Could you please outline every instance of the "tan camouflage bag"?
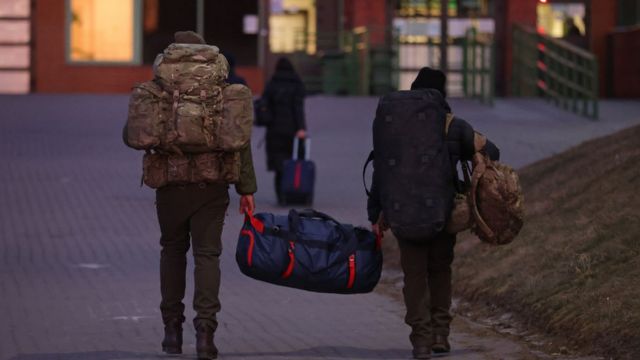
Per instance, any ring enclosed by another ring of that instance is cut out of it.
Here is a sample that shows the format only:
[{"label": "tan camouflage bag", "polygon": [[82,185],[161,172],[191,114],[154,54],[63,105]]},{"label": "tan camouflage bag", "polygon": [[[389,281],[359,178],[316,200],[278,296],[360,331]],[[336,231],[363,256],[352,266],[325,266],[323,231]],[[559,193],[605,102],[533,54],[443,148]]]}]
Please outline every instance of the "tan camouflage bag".
[{"label": "tan camouflage bag", "polygon": [[173,121],[170,121],[163,146],[166,151],[177,152],[176,147],[182,152],[195,153],[212,152],[231,152],[238,151],[247,145],[251,136],[253,117],[253,108],[251,91],[248,87],[238,84],[223,87],[214,87],[207,93],[203,92],[201,96],[179,95],[175,98],[173,105],[175,109]]},{"label": "tan camouflage bag", "polygon": [[173,121],[169,123],[164,143],[166,151],[200,153],[214,151],[238,151],[248,143],[251,133],[253,116],[251,92],[245,85],[226,85],[224,82],[227,77],[229,69],[227,61],[215,46],[195,44],[171,44],[164,52],[158,56],[154,65],[154,72],[163,90],[170,94]]},{"label": "tan camouflage bag", "polygon": [[221,149],[216,142],[220,126],[223,121],[222,87],[214,86],[207,92],[204,91],[198,96],[176,93],[173,99],[173,116],[169,124],[165,140],[165,150],[175,152],[179,152],[174,148],[178,148],[181,152],[196,153],[206,152]]},{"label": "tan camouflage bag", "polygon": [[128,116],[126,124],[127,144],[134,149],[143,150],[149,149],[160,146],[165,136],[165,129],[170,118],[171,114],[166,94],[154,81],[147,81],[134,86],[129,102],[128,111]]},{"label": "tan camouflage bag", "polygon": [[153,153],[147,152],[143,157],[143,183],[152,188],[159,188],[168,184],[167,173],[167,156],[163,154]]},{"label": "tan camouflage bag", "polygon": [[224,182],[230,184],[238,182],[240,177],[240,154],[237,152],[221,152],[183,155],[175,154],[169,154],[153,153],[147,152],[143,158],[143,183],[152,188],[159,188],[166,185],[179,185],[191,183],[213,183]]},{"label": "tan camouflage bag", "polygon": [[483,241],[495,245],[501,245],[510,243],[517,236],[523,225],[524,213],[524,200],[517,173],[509,166],[493,161],[481,153],[476,153],[473,158],[473,172],[471,181],[470,202],[473,221],[472,231]]},{"label": "tan camouflage bag", "polygon": [[509,243],[517,236],[523,224],[524,211],[523,206],[523,197],[517,173],[509,166],[491,160],[480,152],[486,144],[487,138],[483,135],[476,132],[474,136],[474,148],[476,152],[472,160],[473,166],[472,176],[465,161],[461,163],[466,185],[470,188],[466,194],[457,194],[451,216],[446,229],[448,233],[454,234],[470,228],[482,241],[495,245],[501,245]]},{"label": "tan camouflage bag", "polygon": [[240,156],[238,152],[218,152],[214,153],[205,153],[193,155],[191,179],[191,183],[201,183],[199,182],[209,183],[224,182],[230,184],[234,184],[239,181],[240,173]]},{"label": "tan camouflage bag", "polygon": [[222,150],[227,151],[238,151],[246,146],[250,139],[253,126],[253,115],[254,117],[253,103],[251,90],[246,86],[239,84],[233,84],[224,88],[223,93],[223,119],[224,119],[217,130],[218,138],[217,142]]},{"label": "tan camouflage bag", "polygon": [[199,96],[201,91],[208,91],[213,87],[222,85],[228,76],[229,66],[227,61],[216,46],[197,44],[172,43],[166,48],[163,53],[157,56],[153,64],[154,73],[162,88],[171,94],[175,91],[184,94]]}]

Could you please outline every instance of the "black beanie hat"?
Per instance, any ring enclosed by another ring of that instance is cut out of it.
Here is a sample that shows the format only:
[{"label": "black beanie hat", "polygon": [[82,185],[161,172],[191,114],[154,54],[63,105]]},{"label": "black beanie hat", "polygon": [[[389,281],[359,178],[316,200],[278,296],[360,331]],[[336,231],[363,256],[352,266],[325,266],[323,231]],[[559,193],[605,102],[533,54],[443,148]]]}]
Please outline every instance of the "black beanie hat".
[{"label": "black beanie hat", "polygon": [[441,70],[434,69],[427,67],[423,67],[419,72],[416,78],[411,85],[411,90],[422,89],[435,89],[439,91],[446,98],[446,89],[445,91],[446,78],[445,74]]}]

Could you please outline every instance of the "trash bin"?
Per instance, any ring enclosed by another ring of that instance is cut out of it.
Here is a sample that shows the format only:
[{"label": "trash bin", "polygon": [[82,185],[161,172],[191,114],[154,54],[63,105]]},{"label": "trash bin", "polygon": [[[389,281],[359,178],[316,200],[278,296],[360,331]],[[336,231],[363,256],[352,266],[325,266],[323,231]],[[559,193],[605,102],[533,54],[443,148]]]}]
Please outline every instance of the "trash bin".
[{"label": "trash bin", "polygon": [[394,57],[395,55],[393,50],[389,48],[376,48],[370,50],[371,67],[370,80],[371,94],[376,95],[383,95],[395,90],[395,86],[393,82],[393,71]]},{"label": "trash bin", "polygon": [[347,84],[345,70],[345,53],[340,51],[326,52],[322,58],[322,86],[324,94],[339,95],[347,94]]}]

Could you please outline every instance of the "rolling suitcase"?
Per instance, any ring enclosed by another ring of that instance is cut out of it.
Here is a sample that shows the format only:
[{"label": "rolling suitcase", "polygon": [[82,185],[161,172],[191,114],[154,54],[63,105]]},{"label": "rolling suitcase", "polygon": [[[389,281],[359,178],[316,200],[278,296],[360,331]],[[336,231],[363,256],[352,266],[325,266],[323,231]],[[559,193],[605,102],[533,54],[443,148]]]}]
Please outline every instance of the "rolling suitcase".
[{"label": "rolling suitcase", "polygon": [[372,291],[380,279],[383,257],[379,239],[369,230],[347,224],[343,224],[323,213],[309,209],[302,211],[290,210],[289,215],[276,215],[268,213],[247,214],[239,236],[236,251],[236,261],[242,273],[252,278],[274,284],[316,292],[346,294],[365,293]]},{"label": "rolling suitcase", "polygon": [[315,181],[315,164],[309,160],[311,143],[310,139],[306,138],[303,143],[304,149],[304,159],[299,159],[300,139],[295,138],[294,142],[292,159],[285,161],[280,186],[282,201],[283,205],[292,204],[311,205],[313,201],[313,197]]}]

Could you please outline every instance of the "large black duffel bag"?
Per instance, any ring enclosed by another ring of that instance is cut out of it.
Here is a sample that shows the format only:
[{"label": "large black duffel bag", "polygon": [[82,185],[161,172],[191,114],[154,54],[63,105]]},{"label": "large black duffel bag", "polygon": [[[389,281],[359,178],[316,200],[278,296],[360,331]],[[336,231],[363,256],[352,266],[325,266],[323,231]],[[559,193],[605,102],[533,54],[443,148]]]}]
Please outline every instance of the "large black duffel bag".
[{"label": "large black duffel bag", "polygon": [[350,294],[355,293],[365,293],[373,290],[380,278],[382,266],[382,254],[379,241],[373,233],[363,228],[342,224],[325,214],[312,210],[301,211],[291,210],[288,216],[281,216],[265,213],[246,215],[245,222],[240,234],[236,251],[236,261],[244,274],[255,279],[275,284],[317,292]]}]

